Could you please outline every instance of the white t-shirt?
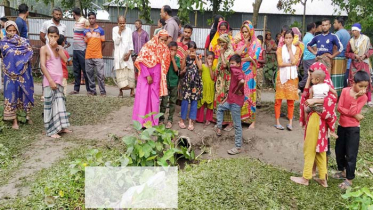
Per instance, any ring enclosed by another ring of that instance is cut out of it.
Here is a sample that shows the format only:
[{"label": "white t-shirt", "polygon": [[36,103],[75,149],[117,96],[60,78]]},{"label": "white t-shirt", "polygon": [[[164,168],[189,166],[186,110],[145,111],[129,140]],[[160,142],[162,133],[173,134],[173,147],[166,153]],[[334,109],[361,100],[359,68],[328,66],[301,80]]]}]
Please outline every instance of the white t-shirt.
[{"label": "white t-shirt", "polygon": [[329,85],[325,83],[319,83],[321,84],[314,85],[312,86],[313,92],[313,98],[319,99],[323,99],[327,96],[330,89]]},{"label": "white t-shirt", "polygon": [[59,26],[58,24],[57,26],[53,21],[53,19],[49,20],[44,22],[40,31],[41,32],[47,34],[48,30],[49,27],[52,26],[56,26],[58,28],[59,32],[59,34],[64,35],[65,35],[66,29],[66,25],[60,22]]}]

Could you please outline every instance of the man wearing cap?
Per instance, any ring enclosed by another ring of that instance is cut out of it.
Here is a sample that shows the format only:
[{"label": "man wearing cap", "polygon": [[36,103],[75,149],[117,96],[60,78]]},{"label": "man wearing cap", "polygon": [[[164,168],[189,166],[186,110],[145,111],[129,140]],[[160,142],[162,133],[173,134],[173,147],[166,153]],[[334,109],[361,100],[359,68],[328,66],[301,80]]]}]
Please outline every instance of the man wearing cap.
[{"label": "man wearing cap", "polygon": [[[351,29],[353,35],[347,45],[346,53],[346,57],[351,59],[350,72],[349,71],[348,85],[352,87],[354,75],[359,71],[366,71],[370,76],[371,72],[372,66],[370,62],[369,57],[371,57],[373,53],[373,49],[368,36],[361,34],[361,25],[358,23],[354,23]],[[366,92],[368,99],[368,106],[373,107],[371,96],[371,81]]]}]

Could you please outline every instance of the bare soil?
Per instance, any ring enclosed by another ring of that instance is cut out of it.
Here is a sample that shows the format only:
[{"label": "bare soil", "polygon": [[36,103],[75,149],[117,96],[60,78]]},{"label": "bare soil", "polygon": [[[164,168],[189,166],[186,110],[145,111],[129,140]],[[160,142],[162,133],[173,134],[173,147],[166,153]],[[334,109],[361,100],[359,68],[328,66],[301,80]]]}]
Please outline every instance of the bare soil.
[{"label": "bare soil", "polygon": [[[217,137],[213,129],[214,124],[207,126],[197,123],[194,131],[179,128],[178,125],[180,107],[177,107],[174,119],[173,129],[178,130],[180,136],[186,136],[190,138],[193,147],[196,151],[196,155],[200,154],[202,149],[207,152],[200,156],[204,159],[226,158],[249,157],[258,159],[261,161],[284,168],[290,171],[301,172],[303,161],[302,151],[304,130],[299,127],[297,120],[293,123],[294,131],[281,131],[274,128],[274,114],[269,114],[259,110],[257,113],[257,121],[255,130],[249,130],[247,125],[243,125],[243,152],[235,156],[231,156],[227,154],[227,150],[234,147],[234,129],[229,132],[223,132],[223,136]],[[53,140],[44,136],[40,136],[40,141],[34,143],[24,155],[25,161],[19,169],[6,185],[0,187],[0,199],[9,198],[28,195],[30,192],[28,188],[22,185],[23,180],[32,180],[32,175],[45,168],[52,166],[52,164],[65,156],[67,150],[78,146],[79,142],[64,141],[64,139]],[[70,128],[75,132],[68,134],[69,138],[85,140],[98,140],[104,144],[112,141],[111,134],[120,137],[133,134],[134,130],[132,124],[132,108],[123,106],[121,109],[110,114],[99,125],[74,126]],[[287,119],[280,119],[284,127],[287,123]]]}]

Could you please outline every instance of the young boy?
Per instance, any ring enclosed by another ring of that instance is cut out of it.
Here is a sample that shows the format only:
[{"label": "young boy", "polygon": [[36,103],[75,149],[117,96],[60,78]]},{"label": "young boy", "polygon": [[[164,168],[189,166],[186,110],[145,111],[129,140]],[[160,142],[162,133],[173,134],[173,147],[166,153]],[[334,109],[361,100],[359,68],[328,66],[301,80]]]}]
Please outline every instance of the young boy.
[{"label": "young boy", "polygon": [[244,91],[243,87],[244,83],[244,75],[241,69],[241,57],[235,53],[229,60],[231,74],[231,78],[229,90],[227,98],[218,106],[217,111],[217,124],[215,127],[216,135],[221,136],[222,123],[223,119],[224,111],[230,110],[234,124],[235,132],[235,147],[227,151],[229,155],[235,155],[241,152],[242,140],[242,136],[241,113],[241,109],[244,103]]},{"label": "young boy", "polygon": [[[64,89],[64,94],[66,97],[67,91],[67,87],[68,71],[67,66],[72,66],[72,58],[70,58],[70,57],[67,50],[64,49],[64,51],[64,53],[67,58],[67,62],[64,62],[62,59],[61,61],[63,72],[63,78],[62,85]],[[63,49],[65,46],[65,37],[62,35],[60,35],[59,40],[58,38],[57,44],[63,47]]]},{"label": "young boy", "polygon": [[346,189],[352,185],[352,181],[355,177],[356,160],[358,153],[360,134],[360,121],[364,119],[364,116],[360,113],[368,98],[365,93],[370,82],[370,76],[364,71],[358,71],[354,77],[354,83],[351,87],[343,88],[338,105],[338,112],[340,112],[339,126],[337,133],[338,137],[335,148],[336,153],[336,157],[339,173],[336,174],[336,178],[345,179],[339,186],[342,189]]},{"label": "young boy", "polygon": [[266,54],[264,46],[263,37],[262,35],[258,35],[257,38],[261,41],[262,45],[258,60],[257,61],[257,69],[256,82],[257,86],[256,90],[257,94],[257,98],[256,107],[259,108],[261,107],[261,93],[263,84],[264,76],[263,72],[263,68],[266,62]]},{"label": "young boy", "polygon": [[59,133],[71,133],[71,131],[67,129],[70,125],[67,117],[65,105],[65,98],[63,92],[62,82],[63,78],[63,72],[61,62],[61,60],[66,63],[67,59],[63,47],[58,45],[57,41],[59,38],[59,32],[57,27],[53,26],[48,28],[48,37],[49,43],[42,47],[40,51],[40,62],[42,71],[44,75],[43,81],[44,93],[44,126],[46,129],[46,133],[48,137],[55,138],[60,138]]},{"label": "young boy", "polygon": [[[178,95],[178,74],[180,67],[180,58],[176,56],[178,47],[177,42],[171,41],[168,46],[170,50],[171,55],[171,64],[168,71],[167,76],[167,78],[168,96],[162,96],[162,99],[160,109],[160,113],[164,113],[166,112],[167,104],[169,104],[169,110],[168,121],[166,127],[168,129],[172,127],[173,120],[173,116],[175,111],[175,107]],[[165,118],[166,117],[162,116],[160,118],[160,123],[163,123]]]}]

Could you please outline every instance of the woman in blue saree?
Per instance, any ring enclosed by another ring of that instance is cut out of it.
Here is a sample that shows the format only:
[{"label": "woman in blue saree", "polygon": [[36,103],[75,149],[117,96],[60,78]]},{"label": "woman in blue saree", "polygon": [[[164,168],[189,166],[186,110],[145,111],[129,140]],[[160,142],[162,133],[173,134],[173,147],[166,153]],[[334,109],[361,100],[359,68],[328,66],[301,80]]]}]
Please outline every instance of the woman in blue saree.
[{"label": "woman in blue saree", "polygon": [[1,40],[0,45],[1,55],[3,59],[3,64],[2,68],[4,76],[4,120],[13,120],[13,129],[20,129],[17,120],[17,112],[24,110],[29,121],[30,124],[31,122],[29,118],[30,111],[34,104],[34,100],[33,96],[34,92],[34,86],[31,69],[31,61],[33,54],[33,52],[28,40],[19,36],[19,32],[16,23],[13,21],[9,21],[5,22],[6,36]]}]

